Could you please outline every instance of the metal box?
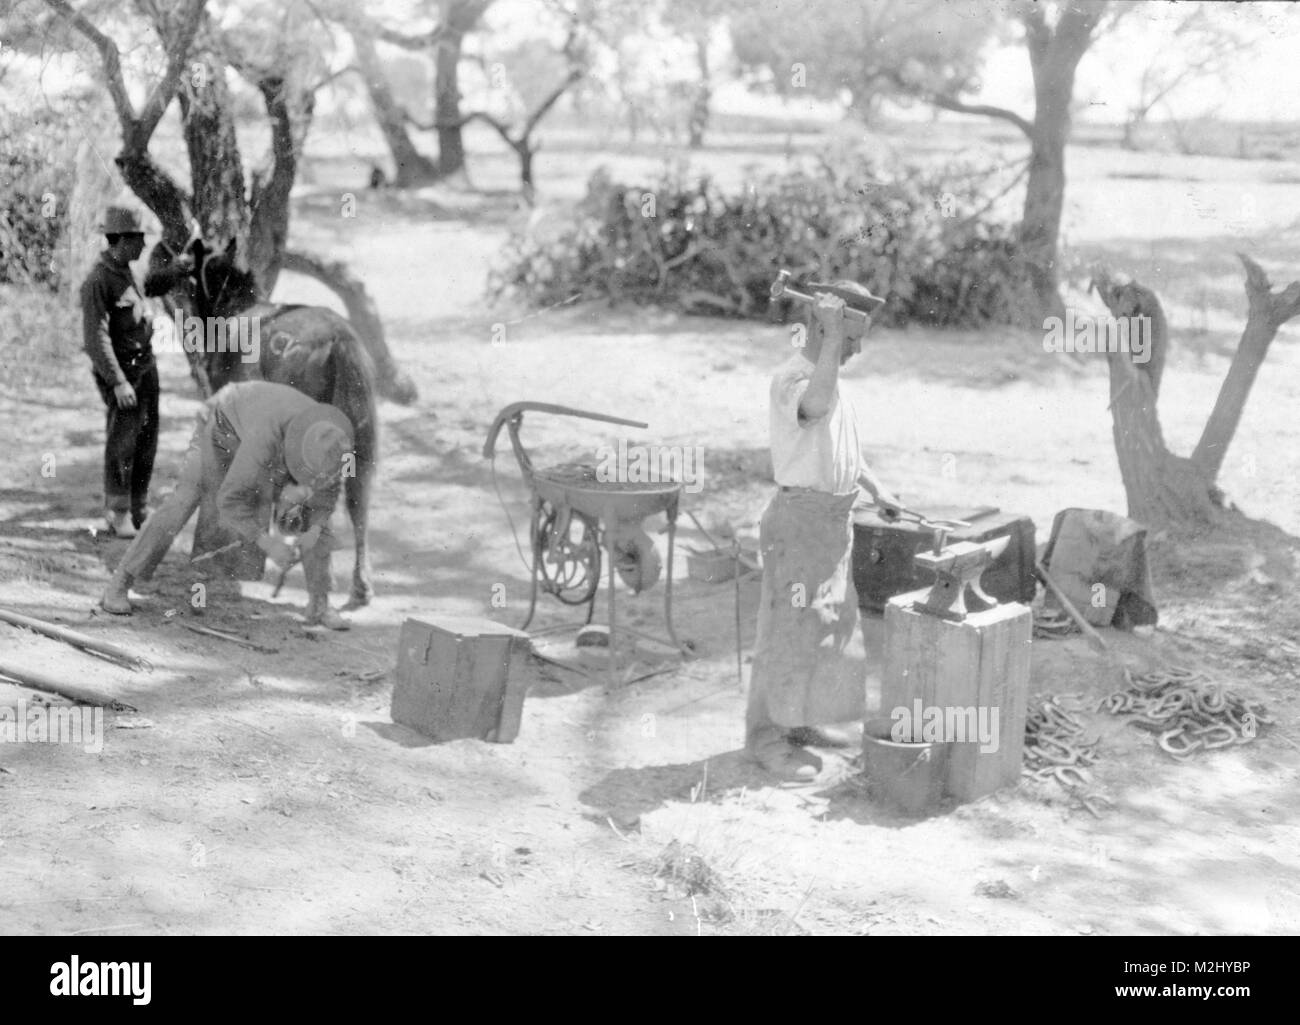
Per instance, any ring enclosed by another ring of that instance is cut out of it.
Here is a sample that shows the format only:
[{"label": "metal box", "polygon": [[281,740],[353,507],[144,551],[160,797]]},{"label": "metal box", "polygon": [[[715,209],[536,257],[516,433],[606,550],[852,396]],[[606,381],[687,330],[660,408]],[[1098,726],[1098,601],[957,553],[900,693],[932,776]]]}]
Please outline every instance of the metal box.
[{"label": "metal box", "polygon": [[[874,508],[854,510],[853,577],[861,610],[880,614],[891,597],[930,585],[934,575],[913,565],[914,555],[932,543],[932,532],[912,522],[890,522],[880,517]],[[1010,544],[982,576],[982,589],[1000,601],[1032,602],[1035,594],[1035,527],[1028,517],[988,507],[976,509],[924,507],[917,511],[931,518],[964,520],[972,526],[951,533],[948,542],[982,542],[1010,535]]]}]

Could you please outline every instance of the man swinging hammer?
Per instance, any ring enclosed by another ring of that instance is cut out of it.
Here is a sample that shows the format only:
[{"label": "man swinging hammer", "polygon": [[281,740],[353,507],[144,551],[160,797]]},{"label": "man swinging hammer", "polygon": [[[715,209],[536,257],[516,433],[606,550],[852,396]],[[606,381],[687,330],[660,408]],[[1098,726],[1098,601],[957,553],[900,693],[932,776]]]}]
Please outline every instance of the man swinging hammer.
[{"label": "man swinging hammer", "polygon": [[851,404],[840,395],[839,368],[860,351],[870,314],[882,301],[851,280],[805,286],[812,293],[805,345],[774,375],[770,390],[770,439],[774,479],[779,488],[764,513],[760,527],[763,573],[757,635],[746,718],[746,749],[750,757],[770,773],[789,780],[813,779],[822,764],[805,746],[840,746],[847,740],[826,727],[861,719],[865,710],[865,672],[860,662],[843,657],[858,624],[858,604],[852,576],[852,508],[862,486],[888,517],[901,512],[899,501],[879,483],[864,459],[857,417]]},{"label": "man swinging hammer", "polygon": [[[345,476],[352,471],[353,426],[342,412],[286,385],[260,381],[228,384],[203,405],[174,491],[146,523],[115,570],[100,604],[109,613],[128,616],[132,610],[128,594],[132,582],[149,579],[177,535],[200,506],[209,506],[222,526],[241,540],[255,544],[286,569],[301,557],[309,596],[306,624],[346,630],[350,624],[329,606],[330,554],[334,546],[329,521]],[[266,530],[272,505],[282,533],[299,536],[296,546]]]}]

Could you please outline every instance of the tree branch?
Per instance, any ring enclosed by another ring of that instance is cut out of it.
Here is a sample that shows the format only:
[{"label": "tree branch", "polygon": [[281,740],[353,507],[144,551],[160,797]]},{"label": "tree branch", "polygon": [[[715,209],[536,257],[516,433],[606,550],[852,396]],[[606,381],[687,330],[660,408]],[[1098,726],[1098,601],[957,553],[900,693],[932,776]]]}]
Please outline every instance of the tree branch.
[{"label": "tree branch", "polygon": [[137,120],[136,114],[129,98],[121,70],[120,53],[114,41],[103,33],[82,14],[76,11],[64,0],[45,0],[47,5],[66,20],[100,51],[104,74],[112,100],[124,129],[135,124]]},{"label": "tree branch", "polygon": [[372,21],[369,26],[371,32],[376,39],[407,50],[417,51],[433,48],[447,33],[446,27],[440,24],[424,33],[413,35],[407,35]]},{"label": "tree branch", "polygon": [[1027,137],[1032,138],[1034,133],[1034,127],[1032,123],[1014,112],[1003,108],[984,104],[975,105],[967,104],[949,95],[937,94],[930,94],[924,97],[932,105],[954,112],[988,117],[1007,121],[1021,130]]},{"label": "tree branch", "polygon": [[361,69],[354,64],[348,64],[341,68],[328,74],[318,82],[308,88],[309,92],[313,93],[317,92],[345,74],[352,72],[362,74]]},{"label": "tree branch", "polygon": [[174,96],[192,44],[201,22],[206,0],[189,0],[189,5],[179,14],[180,24],[178,33],[174,39],[165,41],[171,51],[166,72],[163,77],[151,90],[137,125],[137,130],[143,139],[149,139]]},{"label": "tree branch", "polygon": [[570,70],[564,81],[557,86],[533,112],[526,121],[520,136],[521,139],[527,139],[540,121],[568,89],[585,75],[581,69],[575,68]]}]

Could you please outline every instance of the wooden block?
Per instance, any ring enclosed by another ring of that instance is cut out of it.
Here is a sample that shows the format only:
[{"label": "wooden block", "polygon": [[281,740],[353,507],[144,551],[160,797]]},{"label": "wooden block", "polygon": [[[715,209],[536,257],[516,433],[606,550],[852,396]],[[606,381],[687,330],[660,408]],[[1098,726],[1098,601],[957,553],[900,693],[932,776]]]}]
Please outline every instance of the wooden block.
[{"label": "wooden block", "polygon": [[[941,715],[947,728],[942,739],[952,743],[945,790],[953,797],[967,802],[1019,779],[1028,695],[1032,615],[1028,606],[1009,602],[954,622],[911,609],[912,603],[925,598],[926,590],[921,590],[894,597],[886,604],[881,716],[893,716],[895,709],[906,709],[911,718]],[[956,741],[954,737],[977,738],[980,726],[992,728],[996,709],[996,750],[981,752],[979,739]]]},{"label": "wooden block", "polygon": [[432,622],[408,618],[400,630],[398,660],[391,709],[392,719],[438,741],[472,738],[508,743],[519,734],[526,683],[522,665],[511,667],[527,650],[519,641],[528,639],[524,633],[485,619],[440,617]]}]

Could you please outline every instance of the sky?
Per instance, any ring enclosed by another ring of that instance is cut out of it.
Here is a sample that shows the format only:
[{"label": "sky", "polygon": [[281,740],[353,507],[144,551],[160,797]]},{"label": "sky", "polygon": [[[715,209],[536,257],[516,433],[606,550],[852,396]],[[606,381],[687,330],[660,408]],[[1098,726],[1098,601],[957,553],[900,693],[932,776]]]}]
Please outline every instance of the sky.
[{"label": "sky", "polygon": [[[1075,98],[1090,103],[1077,120],[1120,121],[1135,98],[1140,75],[1153,57],[1176,67],[1182,51],[1169,34],[1171,23],[1190,7],[1208,6],[1219,19],[1255,19],[1257,43],[1240,57],[1227,80],[1191,80],[1171,96],[1169,106],[1155,109],[1151,118],[1213,116],[1228,120],[1300,120],[1300,3],[1179,3],[1149,0],[1126,5],[1132,9],[1114,32],[1098,41],[1082,59],[1076,81]],[[1023,44],[991,48],[984,63],[982,88],[970,100],[1007,107],[1029,117],[1033,111],[1031,72]],[[555,22],[540,17],[541,0],[496,0],[488,12],[490,49],[506,49],[513,43],[538,34],[544,25],[554,34]],[[428,19],[417,16],[422,0],[364,0],[365,9],[389,25],[415,32],[427,27]],[[773,97],[748,94],[738,82],[725,82],[715,90],[715,109],[739,113],[776,112]],[[693,75],[692,55],[679,42],[662,38],[637,42],[657,75],[665,58],[683,78]],[[789,106],[785,112],[834,119],[841,114],[836,106],[806,100]],[[714,67],[730,69],[727,31],[721,27],[714,35]],[[796,10],[802,0],[744,0],[752,6],[776,4]],[[56,63],[46,71],[46,87],[65,79]],[[929,117],[929,110],[915,107],[908,111],[890,111],[904,116]],[[1004,0],[952,0],[959,3],[994,7]],[[472,39],[467,49],[476,52],[484,42]],[[467,67],[467,87],[474,80]]]},{"label": "sky", "polygon": [[[1132,8],[1112,34],[1098,41],[1080,63],[1076,83],[1075,98],[1090,100],[1087,120],[1121,121],[1138,91],[1138,81],[1152,54],[1168,65],[1177,65],[1184,50],[1170,36],[1171,25],[1191,6],[1208,6],[1218,19],[1258,19],[1259,42],[1237,61],[1227,81],[1189,81],[1170,97],[1170,109],[1174,117],[1216,116],[1228,120],[1300,120],[1300,3],[1281,2],[1240,5],[1219,0],[1198,3],[1115,0]],[[1022,44],[991,48],[984,66],[983,87],[971,101],[1009,107],[1030,117],[1033,110],[1032,79],[1027,55]],[[525,35],[536,30],[538,0],[496,0],[487,17],[495,33]],[[717,92],[718,109],[750,113],[773,107],[771,97],[746,96],[743,88],[733,82]],[[713,58],[716,66],[725,66],[728,54],[726,31],[715,33]],[[752,7],[776,5],[795,11],[801,6],[800,0],[743,0]],[[830,118],[839,112],[819,104],[798,104]],[[987,8],[1001,7],[999,0],[956,0]],[[684,74],[690,74],[690,54],[680,53]],[[1167,115],[1163,106],[1152,114],[1157,121]],[[381,9],[386,3],[402,4],[407,0],[379,0]],[[929,117],[929,111],[913,115]]]}]

